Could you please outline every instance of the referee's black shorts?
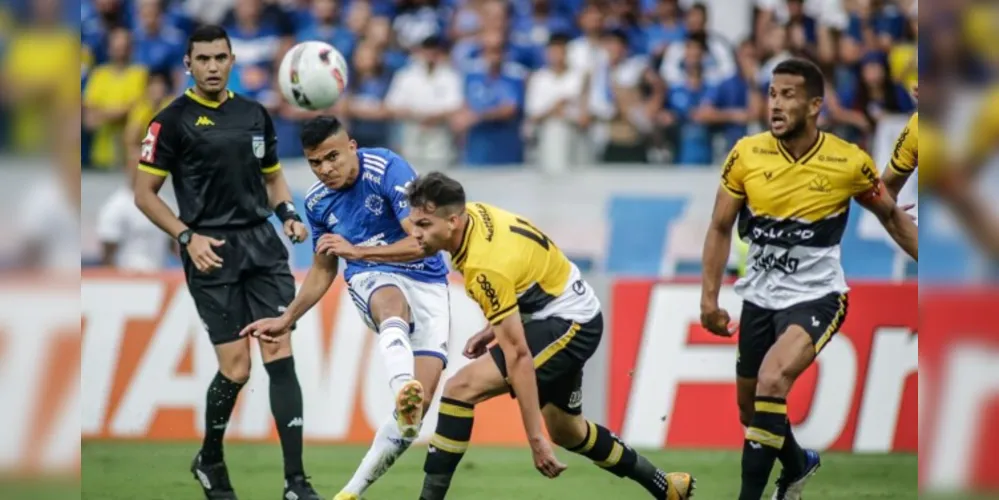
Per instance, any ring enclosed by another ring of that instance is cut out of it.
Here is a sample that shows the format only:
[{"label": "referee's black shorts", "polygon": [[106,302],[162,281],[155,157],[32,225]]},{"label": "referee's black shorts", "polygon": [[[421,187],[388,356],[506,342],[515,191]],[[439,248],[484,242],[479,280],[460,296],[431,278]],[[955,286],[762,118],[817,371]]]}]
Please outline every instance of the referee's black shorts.
[{"label": "referee's black shorts", "polygon": [[795,304],[783,310],[773,310],[760,307],[744,300],[739,322],[738,353],[736,367],[737,376],[745,378],[757,378],[764,357],[780,336],[792,325],[800,326],[808,333],[812,340],[817,355],[840,329],[846,317],[848,308],[848,298],[846,293],[830,293],[818,299]]},{"label": "referee's black shorts", "polygon": [[[599,346],[603,332],[603,319],[601,313],[583,324],[555,317],[525,322],[524,327],[527,343],[534,360],[539,396],[539,403],[542,408],[549,403],[572,415],[579,415],[582,411],[582,391],[583,367]],[[504,379],[508,379],[508,375],[505,356],[501,348],[497,344],[489,350]],[[515,397],[511,387],[511,395]]]},{"label": "referee's black shorts", "polygon": [[288,263],[288,251],[274,227],[266,221],[258,225],[235,229],[197,229],[196,233],[225,241],[224,245],[214,248],[215,253],[223,260],[222,268],[206,273],[198,271],[186,253],[182,251],[182,260],[188,287],[204,326],[213,344],[218,345],[238,340],[240,331],[248,324],[259,319],[280,316],[295,297],[295,281]]}]

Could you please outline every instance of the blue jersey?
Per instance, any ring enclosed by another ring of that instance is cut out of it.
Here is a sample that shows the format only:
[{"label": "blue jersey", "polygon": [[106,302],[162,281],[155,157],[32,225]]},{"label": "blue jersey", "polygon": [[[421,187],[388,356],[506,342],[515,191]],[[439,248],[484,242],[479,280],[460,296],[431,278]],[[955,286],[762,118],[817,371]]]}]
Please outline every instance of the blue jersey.
[{"label": "blue jersey", "polygon": [[[409,208],[406,198],[406,187],[416,176],[414,169],[400,156],[385,148],[359,148],[357,153],[360,166],[357,180],[352,186],[339,190],[333,190],[318,182],[310,190],[305,199],[307,217],[311,227],[314,248],[323,234],[338,234],[355,246],[375,246],[392,244],[409,236],[399,222],[409,214]],[[348,261],[344,275],[348,282],[356,272],[379,271],[399,274],[418,281],[432,283],[446,283],[448,271],[440,253],[408,263],[379,263],[363,261]]]}]

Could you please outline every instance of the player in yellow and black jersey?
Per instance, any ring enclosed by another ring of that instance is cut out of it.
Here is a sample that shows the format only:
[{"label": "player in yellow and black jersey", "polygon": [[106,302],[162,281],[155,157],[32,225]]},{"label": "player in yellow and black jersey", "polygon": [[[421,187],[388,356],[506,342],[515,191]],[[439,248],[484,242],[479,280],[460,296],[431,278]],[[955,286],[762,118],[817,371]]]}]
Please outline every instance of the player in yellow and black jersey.
[{"label": "player in yellow and black jersey", "polygon": [[760,500],[776,459],[784,465],[773,499],[800,499],[805,484],[821,465],[817,452],[802,450],[795,440],[788,420],[786,398],[795,379],[807,368],[843,323],[847,312],[847,287],[840,259],[840,243],[847,224],[851,199],[855,199],[877,216],[886,229],[907,253],[917,258],[917,230],[914,223],[887,193],[870,156],[857,146],[816,128],[826,86],[821,71],[809,61],[792,59],[775,66],[769,90],[770,131],[741,139],[733,148],[725,164],[711,222],[704,245],[701,319],[703,326],[716,335],[732,336],[729,314],[718,305],[721,280],[730,249],[733,223],[740,217],[740,235],[751,240],[746,273],[736,284],[736,290],[743,298],[736,365],[739,413],[747,429],[743,448],[741,500]]},{"label": "player in yellow and black jersey", "polygon": [[898,195],[908,179],[917,168],[919,152],[918,143],[918,113],[914,113],[896,141],[892,156],[882,175],[882,179],[888,192],[893,199],[898,199]]},{"label": "player in yellow and black jersey", "polygon": [[537,470],[548,477],[557,477],[565,468],[554,455],[542,430],[542,418],[554,443],[586,457],[613,474],[634,480],[658,499],[680,500],[690,498],[695,483],[690,473],[664,473],[605,428],[582,417],[582,369],[597,348],[604,330],[599,301],[590,286],[582,279],[578,269],[545,234],[522,217],[483,203],[467,203],[462,185],[440,173],[431,173],[412,182],[408,192],[413,235],[428,252],[449,251],[454,268],[464,275],[467,294],[479,305],[490,324],[466,344],[465,355],[475,360],[450,377],[443,391],[436,434],[432,438],[424,469],[426,476],[420,500],[443,500],[471,436],[475,405],[503,393],[516,394]]}]

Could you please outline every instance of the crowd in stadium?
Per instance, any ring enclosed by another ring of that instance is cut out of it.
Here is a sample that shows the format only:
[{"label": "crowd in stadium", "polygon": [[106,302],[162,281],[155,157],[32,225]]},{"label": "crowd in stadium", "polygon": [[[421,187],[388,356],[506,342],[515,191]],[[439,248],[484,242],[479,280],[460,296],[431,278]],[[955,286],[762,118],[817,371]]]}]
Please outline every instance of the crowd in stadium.
[{"label": "crowd in stadium", "polygon": [[[736,139],[757,130],[765,111],[769,69],[790,56],[805,56],[821,64],[829,83],[822,125],[862,145],[882,114],[914,112],[915,104],[908,91],[916,80],[916,9],[914,0],[754,0],[744,40],[710,29],[712,17],[728,14],[708,8],[719,3],[681,0],[294,0],[82,0],[81,27],[84,50],[81,71],[85,138],[83,164],[94,169],[119,169],[124,162],[123,132],[129,127],[142,129],[158,108],[189,84],[182,65],[186,34],[199,23],[220,23],[230,32],[237,62],[229,88],[262,101],[275,117],[282,157],[299,156],[298,129],[306,114],[281,101],[274,75],[283,53],[297,41],[322,40],[338,48],[351,62],[349,94],[335,109],[361,145],[386,145],[397,149],[418,165],[441,167],[448,164],[479,166],[537,163],[554,170],[598,162],[693,166],[716,164]],[[30,144],[30,133],[13,138]]]}]

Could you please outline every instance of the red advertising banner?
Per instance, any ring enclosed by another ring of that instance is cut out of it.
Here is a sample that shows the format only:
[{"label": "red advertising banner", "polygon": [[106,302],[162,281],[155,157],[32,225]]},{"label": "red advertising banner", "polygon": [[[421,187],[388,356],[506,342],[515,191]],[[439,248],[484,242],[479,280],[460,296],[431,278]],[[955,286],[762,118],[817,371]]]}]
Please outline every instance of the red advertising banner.
[{"label": "red advertising banner", "polygon": [[[735,377],[736,341],[710,335],[699,326],[700,285],[623,281],[614,285],[612,299],[613,316],[610,370],[609,424],[634,446],[717,448],[740,449],[743,435],[736,404]],[[840,333],[829,343],[816,363],[798,380],[789,398],[789,413],[799,441],[811,447],[848,451],[917,451],[918,436],[918,389],[917,288],[915,284],[859,284],[852,289],[848,317]],[[721,295],[721,304],[737,318],[742,301],[728,288]]]},{"label": "red advertising banner", "polygon": [[999,428],[996,424],[999,420],[999,324],[992,315],[999,305],[999,289],[932,289],[920,292],[920,334],[923,338],[920,353],[920,479],[923,485],[938,489],[962,489],[969,488],[999,490]]}]

